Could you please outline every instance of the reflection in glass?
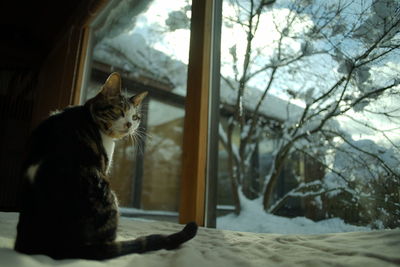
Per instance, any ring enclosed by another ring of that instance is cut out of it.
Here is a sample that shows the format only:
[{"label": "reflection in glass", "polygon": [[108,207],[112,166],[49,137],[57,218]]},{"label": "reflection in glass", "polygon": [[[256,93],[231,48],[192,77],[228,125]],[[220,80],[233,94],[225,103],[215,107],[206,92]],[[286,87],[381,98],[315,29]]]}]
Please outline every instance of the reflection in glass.
[{"label": "reflection in glass", "polygon": [[183,108],[179,108],[156,101],[149,102],[149,112],[147,130],[149,137],[151,141],[147,143],[144,155],[144,174],[142,200],[142,209],[156,210],[177,211],[179,200],[179,181],[181,173],[181,165],[183,129],[184,112]]}]

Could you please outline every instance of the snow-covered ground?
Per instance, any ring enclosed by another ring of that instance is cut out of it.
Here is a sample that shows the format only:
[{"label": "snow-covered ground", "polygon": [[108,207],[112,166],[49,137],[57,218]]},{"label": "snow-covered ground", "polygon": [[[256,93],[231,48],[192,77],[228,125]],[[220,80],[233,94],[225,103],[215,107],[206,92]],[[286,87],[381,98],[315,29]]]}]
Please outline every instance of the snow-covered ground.
[{"label": "snow-covered ground", "polygon": [[[368,227],[363,227],[346,224],[341,218],[332,218],[316,222],[304,217],[288,218],[266,213],[262,208],[260,200],[250,200],[241,198],[242,210],[238,216],[233,213],[223,216],[217,218],[217,228],[223,230],[227,230],[247,232],[262,233],[285,234],[318,234],[331,233],[369,231],[373,230]],[[165,217],[176,218],[180,215],[176,212],[160,211],[153,211],[129,208],[120,208],[121,213],[126,216],[130,220],[151,222],[156,220],[148,218],[160,218]]]},{"label": "snow-covered ground", "polygon": [[332,233],[345,232],[366,231],[370,231],[373,229],[366,227],[362,227],[346,224],[341,218],[333,218],[315,222],[304,217],[289,218],[272,215],[267,213],[263,210],[261,201],[260,199],[252,200],[241,198],[242,210],[238,216],[234,214],[230,214],[217,218],[217,228],[220,229],[261,233],[290,234],[315,234]]}]

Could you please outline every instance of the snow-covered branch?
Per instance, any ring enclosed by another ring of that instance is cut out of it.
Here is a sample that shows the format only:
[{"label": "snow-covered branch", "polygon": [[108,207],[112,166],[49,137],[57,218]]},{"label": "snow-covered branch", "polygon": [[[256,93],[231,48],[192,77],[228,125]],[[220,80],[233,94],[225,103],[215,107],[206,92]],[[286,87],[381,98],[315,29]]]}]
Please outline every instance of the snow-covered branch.
[{"label": "snow-covered branch", "polygon": [[340,138],[348,145],[353,149],[366,155],[367,155],[372,158],[377,160],[384,168],[387,172],[388,174],[392,175],[398,179],[400,182],[400,173],[399,173],[387,164],[387,162],[377,155],[376,154],[355,145],[347,138],[342,134],[336,131],[328,130],[323,130],[324,133],[327,133],[331,135],[335,135]]}]

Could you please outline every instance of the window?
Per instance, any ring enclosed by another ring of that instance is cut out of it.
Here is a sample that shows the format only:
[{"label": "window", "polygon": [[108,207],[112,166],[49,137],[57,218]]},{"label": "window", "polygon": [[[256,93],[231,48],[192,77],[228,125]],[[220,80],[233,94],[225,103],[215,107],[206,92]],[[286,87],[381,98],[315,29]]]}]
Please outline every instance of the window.
[{"label": "window", "polygon": [[111,186],[115,191],[122,207],[122,215],[176,221],[178,217],[182,154],[183,120],[185,114],[184,105],[185,101],[190,28],[191,5],[190,1],[159,1],[127,0],[129,1],[114,1],[107,6],[92,25],[85,88],[83,95],[83,101],[95,95],[109,74],[115,70],[122,74],[123,91],[131,95],[144,91],[150,92],[142,107],[143,118],[139,134],[135,140],[124,140],[117,142],[114,154],[114,163],[111,173]]},{"label": "window", "polygon": [[[302,0],[280,1],[199,1],[193,0],[191,12],[189,3],[170,4],[165,14],[158,17],[163,23],[151,21],[151,16],[139,17],[146,12],[151,12],[151,6],[164,2],[127,1],[121,12],[135,9],[134,19],[120,19],[135,27],[127,28],[112,20],[112,7],[93,29],[93,54],[88,96],[93,85],[105,79],[107,73],[114,70],[122,72],[130,90],[136,91],[151,88],[144,131],[153,138],[143,138],[142,153],[135,151],[122,161],[124,175],[133,177],[120,193],[127,196],[123,206],[139,209],[134,212],[148,216],[146,210],[163,210],[162,216],[172,218],[180,211],[180,223],[192,220],[219,228],[260,232],[291,233],[316,233],[365,230],[396,227],[400,219],[398,204],[400,200],[399,183],[399,110],[396,106],[399,96],[399,6],[394,1],[318,1]],[[167,182],[169,188],[163,187],[149,166],[166,166],[164,171],[178,180]],[[189,40],[189,33],[191,37],[190,57],[185,59],[181,54],[187,54],[188,48],[174,48],[174,40]],[[121,53],[111,65],[104,61],[104,55],[111,51]],[[168,192],[169,199],[158,202],[151,198],[157,192]],[[116,39],[133,40],[137,47],[121,45]],[[122,157],[129,148],[122,143],[119,152]],[[166,165],[165,154],[174,159],[173,165]],[[133,58],[124,56],[130,50],[135,51]],[[160,122],[157,109],[166,114]],[[141,38],[142,33],[158,33]],[[175,159],[180,157],[184,160],[182,166]],[[190,17],[192,32],[187,31]],[[149,64],[154,59],[161,60],[156,64]],[[180,180],[183,188],[177,189]],[[164,141],[157,146],[156,140]],[[178,130],[174,136],[169,132]]]},{"label": "window", "polygon": [[220,110],[218,157],[217,228],[261,232],[291,233],[316,233],[397,227],[400,223],[399,194],[399,122],[399,110],[395,103],[399,100],[400,91],[398,73],[400,64],[399,3],[395,1],[371,1],[370,5],[363,1],[314,1],[304,0],[282,1],[242,1],[224,0],[222,12]]}]

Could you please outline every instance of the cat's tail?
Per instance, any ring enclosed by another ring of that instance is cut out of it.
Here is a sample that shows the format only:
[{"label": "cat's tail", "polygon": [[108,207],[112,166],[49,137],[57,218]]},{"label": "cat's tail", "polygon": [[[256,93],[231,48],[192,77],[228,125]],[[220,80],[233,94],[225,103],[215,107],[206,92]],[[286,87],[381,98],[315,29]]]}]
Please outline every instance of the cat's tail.
[{"label": "cat's tail", "polygon": [[134,240],[121,241],[102,244],[92,244],[79,249],[79,252],[77,258],[97,260],[103,260],[134,253],[143,253],[163,249],[171,250],[178,248],[182,244],[193,238],[196,235],[198,227],[196,223],[192,222],[187,224],[181,231],[170,235],[161,235],[157,234],[141,237]]}]

